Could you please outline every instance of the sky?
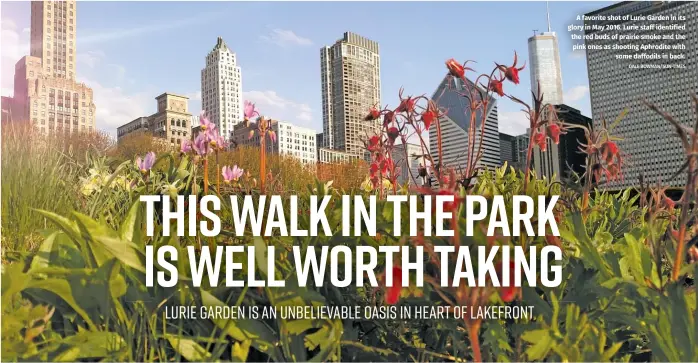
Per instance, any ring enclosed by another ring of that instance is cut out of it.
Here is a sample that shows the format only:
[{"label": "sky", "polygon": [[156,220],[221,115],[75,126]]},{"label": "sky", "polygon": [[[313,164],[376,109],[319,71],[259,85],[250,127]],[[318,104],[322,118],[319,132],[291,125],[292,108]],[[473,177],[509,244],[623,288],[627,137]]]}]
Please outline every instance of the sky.
[{"label": "sky", "polygon": [[[95,2],[79,1],[77,7],[77,79],[93,88],[97,110],[97,128],[115,134],[116,127],[139,117],[153,114],[156,109],[155,97],[165,92],[188,95],[190,111],[196,115],[201,109],[200,75],[207,56],[221,36],[237,56],[242,75],[243,99],[255,102],[263,115],[322,131],[320,67],[320,47],[333,44],[348,30],[379,42],[381,60],[382,104],[394,107],[399,103],[398,92],[403,86],[405,95],[432,95],[447,70],[443,63],[450,58],[475,60],[474,68],[479,72],[490,72],[495,63],[511,64],[515,50],[521,61],[529,59],[527,41],[534,31],[547,31],[546,2],[204,2]],[[558,34],[563,80],[564,102],[591,116],[585,54],[579,51],[573,52],[568,25],[578,23],[576,16],[612,4],[607,2],[564,2],[549,3],[552,30]],[[2,96],[12,96],[14,64],[29,51],[30,1],[13,2],[3,1],[0,7],[2,31],[0,46],[0,84]],[[499,103],[499,132],[518,134],[525,132],[527,121],[520,105],[503,98]],[[507,92],[526,101],[530,100],[530,74],[527,68],[522,72],[520,85],[505,84]]]}]

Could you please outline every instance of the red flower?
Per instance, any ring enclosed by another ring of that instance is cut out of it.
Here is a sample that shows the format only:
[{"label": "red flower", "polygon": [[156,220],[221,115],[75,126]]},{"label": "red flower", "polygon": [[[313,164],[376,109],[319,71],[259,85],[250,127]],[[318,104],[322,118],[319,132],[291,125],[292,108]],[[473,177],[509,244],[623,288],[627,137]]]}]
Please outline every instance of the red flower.
[{"label": "red flower", "polygon": [[372,152],[378,150],[380,146],[380,137],[377,135],[373,135],[375,136],[371,136],[369,140],[368,150]]},{"label": "red flower", "polygon": [[400,133],[398,128],[393,126],[394,127],[390,127],[387,131],[387,134],[392,144],[393,143],[394,143]]},{"label": "red flower", "polygon": [[456,77],[463,79],[465,79],[465,70],[464,66],[457,62],[455,59],[451,58],[445,62],[446,66],[448,69],[451,76]]},{"label": "red flower", "polygon": [[402,269],[396,266],[392,268],[392,286],[386,286],[385,303],[392,305],[396,304],[399,300],[402,290]]},{"label": "red flower", "polygon": [[606,168],[606,169],[605,173],[608,180],[611,181],[615,180],[622,179],[622,176],[620,166],[617,164],[609,164]]},{"label": "red flower", "polygon": [[601,151],[603,159],[605,159],[607,163],[611,163],[613,159],[617,154],[618,156],[619,149],[616,143],[612,141],[608,141],[604,142],[601,147]]},{"label": "red flower", "polygon": [[436,113],[430,108],[428,108],[422,115],[422,121],[426,130],[429,130],[431,124],[432,124],[436,117]]},{"label": "red flower", "polygon": [[533,142],[539,147],[542,152],[545,152],[547,147],[546,137],[545,133],[536,131],[533,136]]},{"label": "red flower", "polygon": [[437,195],[452,195],[454,198],[452,202],[444,202],[443,207],[444,211],[455,213],[457,211],[459,204],[459,195],[452,191],[447,189],[442,189],[438,191]]},{"label": "red flower", "polygon": [[414,112],[415,101],[416,100],[411,97],[407,97],[409,98],[403,99],[401,100],[400,104],[396,110],[394,111],[400,113],[404,112],[408,112],[409,113]]},{"label": "red flower", "polygon": [[365,116],[364,120],[367,121],[372,121],[378,119],[380,116],[380,111],[374,107],[372,108],[371,108],[368,114],[368,115]]},{"label": "red flower", "polygon": [[673,210],[675,206],[675,202],[670,198],[665,196],[664,199],[664,203],[668,208]]},{"label": "red flower", "polygon": [[546,242],[550,245],[555,245],[553,246],[561,247],[560,240],[560,238],[556,236],[550,235],[546,235],[545,238],[546,238]]},{"label": "red flower", "polygon": [[503,97],[504,95],[503,86],[503,82],[500,80],[495,79],[491,79],[490,82],[489,86],[489,90],[494,92],[498,94],[499,96]]},{"label": "red flower", "polygon": [[498,270],[498,276],[500,281],[499,294],[503,301],[506,303],[512,302],[516,298],[519,288],[515,286],[515,264],[512,260],[509,263],[509,284],[506,285],[502,283],[502,272],[503,266],[501,262],[499,262],[497,270]]},{"label": "red flower", "polygon": [[517,54],[515,51],[514,61],[512,66],[508,67],[500,65],[497,65],[499,69],[503,71],[506,78],[515,84],[519,84],[519,72],[525,68],[525,64],[519,68],[516,67],[518,60]]},{"label": "red flower", "polygon": [[394,113],[393,111],[389,111],[385,113],[383,120],[383,126],[387,126],[394,121]]},{"label": "red flower", "polygon": [[547,130],[548,130],[548,134],[555,144],[559,144],[560,137],[561,131],[560,127],[556,124],[549,124]]}]

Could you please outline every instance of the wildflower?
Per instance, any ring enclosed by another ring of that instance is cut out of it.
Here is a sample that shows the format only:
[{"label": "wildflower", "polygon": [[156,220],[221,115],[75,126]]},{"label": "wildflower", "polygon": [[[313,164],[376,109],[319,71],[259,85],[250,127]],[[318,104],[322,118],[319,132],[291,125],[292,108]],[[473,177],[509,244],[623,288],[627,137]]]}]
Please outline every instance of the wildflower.
[{"label": "wildflower", "polygon": [[244,101],[244,120],[247,121],[252,118],[256,116],[260,116],[256,108],[255,104],[248,101]]},{"label": "wildflower", "polygon": [[436,112],[434,112],[434,110],[429,107],[422,115],[422,121],[426,130],[429,130],[431,124],[432,124],[436,117]]},{"label": "wildflower", "polygon": [[224,137],[217,132],[217,130],[213,130],[211,134],[209,136],[210,141],[209,142],[212,149],[217,150],[222,150],[226,148],[228,143],[227,142]]},{"label": "wildflower", "polygon": [[272,142],[276,142],[277,138],[276,134],[273,130],[269,130],[271,131],[268,131],[269,137]]},{"label": "wildflower", "polygon": [[155,160],[156,156],[154,152],[148,152],[143,160],[139,156],[136,161],[136,165],[141,172],[142,173],[147,173],[153,167]]},{"label": "wildflower", "polygon": [[368,115],[365,116],[364,120],[367,121],[372,121],[378,119],[380,116],[380,111],[374,107],[372,107],[369,112]]},{"label": "wildflower", "polygon": [[248,140],[253,138],[255,134],[255,131],[254,130],[250,130],[249,134],[248,135]]},{"label": "wildflower", "polygon": [[548,245],[552,245],[554,246],[561,247],[560,240],[560,238],[556,236],[546,234],[545,238]]},{"label": "wildflower", "polygon": [[379,150],[380,146],[380,136],[376,135],[369,137],[369,141],[367,149],[372,152]]},{"label": "wildflower", "polygon": [[673,210],[675,207],[675,202],[670,198],[665,196],[664,199],[664,204],[671,210]]},{"label": "wildflower", "polygon": [[391,142],[392,143],[394,143],[400,133],[398,128],[393,126],[394,127],[390,127],[387,131],[387,135]]},{"label": "wildflower", "polygon": [[402,99],[398,107],[395,111],[396,112],[400,113],[405,112],[410,113],[414,112],[415,103],[415,99],[411,97],[409,97],[405,99]]},{"label": "wildflower", "polygon": [[512,302],[516,297],[519,287],[514,286],[515,272],[515,264],[512,260],[509,263],[509,282],[506,286],[503,282],[503,276],[502,274],[503,266],[501,262],[499,263],[497,268],[498,274],[500,281],[499,294],[503,301],[506,303]]},{"label": "wildflower", "polygon": [[184,139],[181,144],[180,147],[180,152],[184,154],[190,152],[192,149],[192,144],[191,140],[187,139]]},{"label": "wildflower", "polygon": [[233,168],[227,167],[229,166],[224,166],[222,169],[222,174],[224,181],[224,182],[228,183],[239,180],[240,177],[242,177],[244,170],[240,168],[236,165],[234,165]]},{"label": "wildflower", "polygon": [[618,179],[622,179],[621,170],[620,166],[617,164],[610,164],[606,167],[606,171],[605,171],[607,179],[610,181],[616,180]]},{"label": "wildflower", "polygon": [[204,156],[210,153],[211,152],[210,143],[206,134],[202,133],[200,133],[196,138],[194,141],[193,146],[192,145],[194,151],[200,156]]},{"label": "wildflower", "polygon": [[445,202],[443,203],[443,207],[444,211],[451,212],[456,212],[458,208],[459,204],[459,201],[460,197],[454,191],[447,189],[442,189],[437,192],[437,195],[440,195],[453,196],[453,201],[449,202]]},{"label": "wildflower", "polygon": [[490,80],[489,89],[489,90],[494,92],[500,96],[502,97],[505,95],[503,89],[503,82],[494,78]]},{"label": "wildflower", "polygon": [[542,152],[545,152],[547,147],[546,137],[545,133],[537,131],[535,131],[533,137],[532,137],[534,144],[535,144],[539,147]]},{"label": "wildflower", "polygon": [[205,132],[208,131],[215,129],[216,125],[209,120],[204,111],[202,111],[200,115],[201,130]]},{"label": "wildflower", "polygon": [[391,271],[392,277],[392,286],[386,286],[385,302],[388,304],[393,305],[397,303],[401,295],[402,289],[402,270],[400,267],[394,266]]},{"label": "wildflower", "polygon": [[389,111],[385,113],[383,120],[383,126],[387,126],[392,123],[394,122],[394,113],[393,111]]},{"label": "wildflower", "polygon": [[603,159],[605,159],[608,163],[612,162],[613,158],[618,155],[619,149],[616,143],[612,141],[608,140],[602,144],[600,149]]},{"label": "wildflower", "polygon": [[518,60],[517,54],[515,51],[514,61],[512,66],[508,67],[501,65],[497,64],[497,67],[504,72],[505,77],[510,81],[515,84],[519,84],[519,72],[525,68],[525,64],[519,68],[516,67]]},{"label": "wildflower", "polygon": [[456,77],[461,79],[465,79],[465,70],[464,66],[457,62],[455,59],[451,58],[445,62],[446,66],[448,69],[451,76]]},{"label": "wildflower", "polygon": [[559,125],[553,123],[553,124],[548,125],[547,129],[548,133],[548,134],[555,144],[559,144],[559,142],[561,131]]}]

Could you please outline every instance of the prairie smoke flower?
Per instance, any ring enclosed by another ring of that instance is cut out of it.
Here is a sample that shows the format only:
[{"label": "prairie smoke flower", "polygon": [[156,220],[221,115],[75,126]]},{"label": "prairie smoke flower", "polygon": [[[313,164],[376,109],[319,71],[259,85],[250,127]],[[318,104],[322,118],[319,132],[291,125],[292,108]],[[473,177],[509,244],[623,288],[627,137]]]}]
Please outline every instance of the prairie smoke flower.
[{"label": "prairie smoke flower", "polygon": [[155,160],[156,156],[154,152],[148,152],[145,157],[143,160],[139,156],[136,160],[136,165],[140,171],[140,172],[145,174],[146,173],[153,167]]},{"label": "prairie smoke flower", "polygon": [[387,135],[392,144],[393,143],[394,143],[400,133],[398,128],[396,127],[389,127],[387,131]]},{"label": "prairie smoke flower", "polygon": [[533,139],[534,144],[535,144],[539,147],[542,152],[545,152],[547,147],[546,136],[544,132],[535,131],[532,139]]},{"label": "prairie smoke flower", "polygon": [[[443,207],[444,211],[451,212],[456,212],[458,208],[460,196],[455,192],[451,190],[446,189],[442,189],[437,192],[437,195],[452,195],[455,199],[451,202],[444,202]],[[425,171],[425,176],[426,174],[426,169],[424,169]]]},{"label": "prairie smoke flower", "polygon": [[364,120],[367,121],[372,121],[378,119],[380,116],[380,111],[374,107],[370,109],[368,114],[365,116]]},{"label": "prairie smoke flower", "polygon": [[489,89],[489,90],[494,92],[500,96],[502,97],[505,95],[503,89],[503,82],[494,78],[490,80]]},{"label": "prairie smoke flower", "polygon": [[505,77],[510,81],[515,84],[519,84],[519,72],[525,68],[525,64],[517,69],[518,58],[516,51],[515,53],[513,65],[508,67],[501,65],[497,64],[497,66],[500,70],[504,72]]},{"label": "prairie smoke flower", "polygon": [[369,141],[367,149],[372,152],[375,151],[377,151],[380,147],[380,136],[376,135],[369,137]]},{"label": "prairie smoke flower", "polygon": [[429,130],[430,126],[436,118],[436,113],[430,106],[422,115],[422,121],[426,130]]},{"label": "prairie smoke flower", "polygon": [[512,260],[509,263],[509,283],[505,285],[502,280],[503,280],[503,265],[500,261],[498,264],[497,269],[500,285],[498,289],[499,294],[503,301],[506,303],[512,302],[516,297],[519,287],[514,286],[515,272],[515,264]]},{"label": "prairie smoke flower", "polygon": [[451,76],[461,78],[459,79],[464,79],[465,77],[465,70],[464,66],[457,62],[455,59],[451,58],[445,62],[446,66],[448,69]]},{"label": "prairie smoke flower", "polygon": [[553,123],[553,124],[548,125],[547,129],[548,133],[548,134],[555,144],[559,144],[559,142],[561,131],[559,125]]},{"label": "prairie smoke flower", "polygon": [[251,101],[244,101],[244,117],[245,121],[247,121],[252,118],[256,116],[259,116],[259,113],[256,108],[255,104],[250,102]]},{"label": "prairie smoke flower", "polygon": [[414,112],[415,101],[416,100],[411,97],[407,97],[409,98],[402,99],[398,107],[395,111],[396,112],[400,113],[404,112],[408,112],[409,113]]},{"label": "prairie smoke flower", "polygon": [[222,169],[222,175],[225,183],[230,183],[233,181],[237,181],[243,175],[244,171],[244,170],[240,168],[236,165],[234,165],[233,168],[227,167],[229,166],[224,166]]},{"label": "prairie smoke flower", "polygon": [[601,145],[601,152],[603,159],[607,161],[608,163],[612,162],[613,158],[618,155],[619,149],[616,143],[610,140],[605,142]]},{"label": "prairie smoke flower", "polygon": [[392,123],[394,122],[395,114],[393,111],[389,111],[385,113],[383,120],[383,126],[387,126]]},{"label": "prairie smoke flower", "polygon": [[402,289],[402,270],[400,267],[394,266],[390,272],[385,272],[391,274],[392,278],[392,286],[387,286],[387,282],[386,285],[385,302],[390,305],[394,305],[398,302],[401,295]]}]

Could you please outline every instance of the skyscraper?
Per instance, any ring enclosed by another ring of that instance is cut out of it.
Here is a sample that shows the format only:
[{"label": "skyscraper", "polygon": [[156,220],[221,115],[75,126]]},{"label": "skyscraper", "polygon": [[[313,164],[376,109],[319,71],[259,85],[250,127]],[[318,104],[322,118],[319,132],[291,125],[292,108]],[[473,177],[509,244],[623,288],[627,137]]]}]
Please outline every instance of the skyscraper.
[{"label": "skyscraper", "polygon": [[[430,152],[437,166],[440,162],[444,167],[455,169],[457,172],[465,170],[468,158],[468,132],[471,121],[470,103],[463,96],[475,87],[474,83],[468,79],[465,85],[463,80],[445,76],[434,93],[432,98],[439,108],[447,111],[445,115],[440,119],[442,158],[438,155],[437,128],[432,126],[429,131]],[[482,156],[476,166],[489,169],[500,167],[500,151],[498,125],[498,111],[497,100],[490,96],[487,110],[483,113],[480,109],[474,118],[476,125],[475,145],[480,145],[480,125],[484,120],[485,128],[481,144]],[[480,149],[476,148],[475,153],[479,153]],[[478,92],[473,92],[478,99]]]},{"label": "skyscraper", "polygon": [[202,108],[206,113],[210,121],[217,125],[221,135],[229,139],[233,130],[233,126],[243,120],[242,88],[241,71],[236,59],[236,54],[231,52],[222,38],[218,37],[216,44],[206,58],[206,66],[201,72],[201,88]]},{"label": "skyscraper", "polygon": [[558,40],[555,32],[551,31],[549,12],[548,10],[548,31],[540,34],[536,34],[528,39],[529,59],[529,65],[532,90],[534,94],[538,94],[538,84],[540,84],[540,91],[543,95],[545,103],[554,104],[563,104],[563,94],[561,64],[559,53]]},{"label": "skyscraper", "polygon": [[[698,91],[698,2],[623,2],[591,12],[585,16],[605,15],[630,16],[626,21],[620,20],[612,21],[614,25],[624,26],[657,24],[657,22],[638,20],[649,15],[673,17],[677,20],[670,22],[685,26],[685,31],[674,31],[670,33],[682,33],[685,39],[642,40],[642,44],[650,46],[669,46],[670,50],[650,50],[637,52],[646,54],[661,53],[684,54],[686,59],[673,62],[666,60],[653,61],[639,60],[618,60],[617,55],[634,54],[625,49],[612,47],[617,44],[624,46],[638,42],[598,39],[605,35],[618,34],[617,30],[606,29],[605,25],[611,23],[595,21],[594,24],[604,26],[604,30],[588,30],[586,36],[595,35],[594,39],[585,40],[591,104],[594,127],[599,127],[605,117],[610,123],[627,108],[628,112],[612,132],[623,139],[617,142],[620,149],[627,157],[623,170],[624,178],[609,185],[614,188],[625,188],[639,185],[639,178],[642,174],[646,183],[653,184],[659,182],[672,186],[684,186],[685,175],[669,180],[672,175],[679,170],[685,159],[684,152],[672,126],[642,103],[643,98],[672,115],[676,120],[689,127],[696,121],[690,96]],[[639,37],[657,34],[659,30],[638,28],[632,32]],[[677,64],[684,67],[653,69],[663,64]],[[678,16],[683,16],[686,20],[678,20]],[[671,23],[661,21],[662,26]],[[602,49],[607,44],[610,49]]]},{"label": "skyscraper", "polygon": [[364,140],[367,135],[372,135],[380,131],[380,121],[370,122],[363,121],[370,108],[375,106],[380,107],[381,98],[380,87],[380,60],[378,43],[350,32],[345,32],[344,37],[331,46],[321,48],[321,71],[323,115],[323,147],[339,150],[356,155],[363,155],[365,149]]},{"label": "skyscraper", "polygon": [[14,93],[12,101],[12,119],[18,121],[29,121],[42,132],[61,132],[96,131],[95,122],[96,108],[93,102],[93,91],[83,83],[76,83],[76,25],[77,5],[75,0],[65,1],[36,1],[31,3],[30,55],[22,57],[15,66]]}]

